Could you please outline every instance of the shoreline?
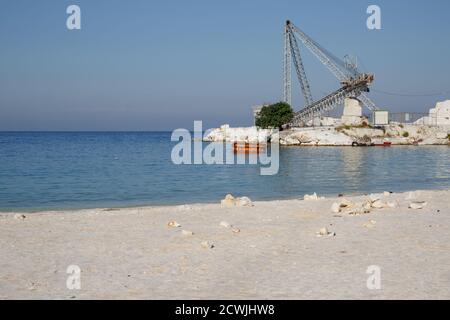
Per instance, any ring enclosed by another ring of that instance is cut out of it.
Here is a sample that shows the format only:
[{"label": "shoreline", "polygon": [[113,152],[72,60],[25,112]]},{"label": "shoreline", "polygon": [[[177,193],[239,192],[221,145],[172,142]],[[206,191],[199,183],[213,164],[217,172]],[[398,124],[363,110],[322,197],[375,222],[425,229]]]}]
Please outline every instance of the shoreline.
[{"label": "shoreline", "polygon": [[405,123],[392,123],[382,126],[356,125],[335,124],[327,126],[323,126],[296,128],[289,129],[278,132],[271,129],[263,129],[255,126],[249,127],[231,127],[227,124],[223,125],[219,128],[213,129],[205,136],[203,140],[209,142],[228,142],[265,143],[274,139],[282,146],[322,146],[326,147],[333,146],[383,146],[388,143],[389,146],[404,145],[416,146],[421,145],[450,145],[450,125],[429,125]]},{"label": "shoreline", "polygon": [[[375,195],[386,203],[396,203],[395,207],[372,208],[368,214],[335,213],[331,209],[334,203],[345,199],[353,203],[367,200],[368,196],[349,196],[310,200],[255,201],[250,207],[223,207],[220,203],[109,209],[87,209],[72,211],[46,211],[17,217],[14,213],[0,214],[0,299],[276,299],[450,299],[450,189],[442,190],[427,190]],[[71,264],[81,268],[81,290],[70,290],[66,287],[67,269]],[[367,267],[373,265],[381,266],[381,290],[367,289]],[[316,234],[323,228],[327,228],[332,235],[321,237]],[[412,202],[421,204],[422,209],[409,209]],[[168,227],[169,221],[176,221],[181,227]]]},{"label": "shoreline", "polygon": [[[42,208],[18,209],[4,210],[0,209],[0,216],[15,214],[28,214],[51,213],[67,212],[72,213],[79,211],[93,210],[114,211],[126,209],[149,209],[166,208],[184,206],[198,206],[219,204],[221,199],[218,198],[216,201],[210,200],[203,202],[199,201],[189,202],[182,202],[159,204],[144,204],[116,206],[103,206],[81,207]],[[279,197],[264,199],[256,199],[252,198],[250,199],[260,203],[279,201],[294,201],[299,200],[301,201],[304,195],[298,194],[300,195],[283,198],[277,198]],[[357,197],[366,196],[372,193],[381,193],[385,190],[373,190],[370,192],[348,192],[339,193],[346,197]],[[414,191],[443,191],[450,190],[450,187],[436,188],[430,189],[418,189]],[[335,193],[332,194],[322,193],[319,195],[325,197],[328,199],[336,198],[340,195]],[[406,193],[412,191],[406,190],[402,190],[398,191],[389,191],[393,193]]]}]

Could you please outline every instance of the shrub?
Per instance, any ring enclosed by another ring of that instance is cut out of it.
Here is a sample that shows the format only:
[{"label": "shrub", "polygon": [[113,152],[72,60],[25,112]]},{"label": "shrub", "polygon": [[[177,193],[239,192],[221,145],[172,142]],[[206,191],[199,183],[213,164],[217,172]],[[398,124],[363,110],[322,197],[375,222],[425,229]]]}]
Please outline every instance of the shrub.
[{"label": "shrub", "polygon": [[406,131],[404,132],[403,132],[402,136],[406,138],[409,137],[409,133]]},{"label": "shrub", "polygon": [[341,125],[337,127],[336,126],[336,131],[341,132],[339,131],[346,130],[350,130],[351,128],[351,126],[349,125]]},{"label": "shrub", "polygon": [[263,107],[260,112],[256,119],[256,126],[263,128],[268,128],[272,127],[281,129],[281,126],[287,123],[292,120],[294,116],[294,112],[289,104],[282,102],[277,103]]}]

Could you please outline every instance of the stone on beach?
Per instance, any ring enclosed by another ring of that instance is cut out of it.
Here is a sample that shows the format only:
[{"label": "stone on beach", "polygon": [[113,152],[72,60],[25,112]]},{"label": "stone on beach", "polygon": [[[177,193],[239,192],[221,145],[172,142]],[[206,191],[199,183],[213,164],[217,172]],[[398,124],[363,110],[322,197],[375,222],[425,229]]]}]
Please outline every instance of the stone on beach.
[{"label": "stone on beach", "polygon": [[228,229],[232,229],[230,230],[234,233],[239,233],[240,231],[240,229],[236,227],[235,227],[229,223],[225,221],[222,221],[220,224],[220,226]]},{"label": "stone on beach", "polygon": [[348,214],[349,215],[360,215],[370,213],[370,211],[369,209],[365,209],[362,204],[349,208],[344,212]]},{"label": "stone on beach", "polygon": [[387,204],[381,201],[382,200],[377,200],[373,202],[372,201],[371,207],[377,209],[381,209],[387,207]]},{"label": "stone on beach", "polygon": [[167,225],[168,227],[173,228],[177,228],[182,226],[177,222],[174,220],[170,221],[169,221]]},{"label": "stone on beach", "polygon": [[409,208],[412,209],[416,210],[421,209],[423,209],[427,204],[427,202],[412,202],[409,204]]},{"label": "stone on beach", "polygon": [[357,206],[355,203],[347,199],[343,198],[338,202],[333,204],[331,208],[332,212],[334,213],[338,213],[342,211],[344,209],[348,210],[347,211],[356,206]]},{"label": "stone on beach", "polygon": [[324,197],[320,197],[315,193],[311,195],[306,194],[304,195],[303,200],[308,201],[321,200],[326,198]]},{"label": "stone on beach", "polygon": [[16,220],[25,220],[26,216],[23,214],[15,214],[14,217]]},{"label": "stone on beach", "polygon": [[223,200],[221,200],[221,205],[224,206],[234,206],[235,204],[235,199],[231,194],[227,194]]},{"label": "stone on beach", "polygon": [[225,198],[226,199],[221,200],[221,206],[226,207],[231,207],[235,206],[242,207],[249,207],[254,206],[254,205],[250,199],[251,198],[245,197],[236,198],[231,195],[232,194],[227,194]]},{"label": "stone on beach", "polygon": [[253,204],[250,198],[246,197],[236,198],[236,206],[249,207],[253,206]]},{"label": "stone on beach", "polygon": [[355,205],[354,204],[354,203],[349,200],[345,198],[343,198],[340,202],[339,204],[341,208],[349,208]]},{"label": "stone on beach", "polygon": [[187,230],[182,230],[182,235],[185,236],[192,236],[195,234],[191,231]]},{"label": "stone on beach", "polygon": [[315,234],[319,237],[329,236],[329,237],[337,235],[333,232],[331,232],[325,227],[322,228]]},{"label": "stone on beach", "polygon": [[396,208],[398,207],[398,203],[394,201],[390,201],[392,202],[387,202],[387,206],[390,208]]},{"label": "stone on beach", "polygon": [[331,211],[334,213],[339,213],[341,209],[340,208],[340,204],[338,203],[333,203],[331,207]]},{"label": "stone on beach", "polygon": [[231,228],[231,224],[227,223],[229,222],[223,221],[221,223],[220,221],[220,226],[227,228]]},{"label": "stone on beach", "polygon": [[208,241],[202,241],[201,244],[202,247],[207,249],[211,249],[214,248],[214,244],[213,244]]},{"label": "stone on beach", "polygon": [[365,201],[362,205],[363,209],[366,210],[370,211],[371,207],[372,209],[372,204],[370,200]]}]

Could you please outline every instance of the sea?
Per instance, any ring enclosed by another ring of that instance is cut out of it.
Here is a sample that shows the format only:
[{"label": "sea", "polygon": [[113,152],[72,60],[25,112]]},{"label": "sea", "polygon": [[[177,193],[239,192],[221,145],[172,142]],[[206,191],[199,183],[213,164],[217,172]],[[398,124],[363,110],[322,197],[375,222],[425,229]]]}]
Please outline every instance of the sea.
[{"label": "sea", "polygon": [[[388,191],[397,192],[422,189],[450,189],[450,146],[340,147],[279,147],[279,173],[272,175],[261,175],[261,164],[174,164],[171,154],[178,141],[171,141],[171,132],[0,132],[0,211],[33,212],[43,210],[60,210],[90,208],[100,208],[197,203],[217,203],[228,193],[238,196],[247,196],[254,200],[295,199],[314,193],[325,196],[335,196],[339,194],[358,194]],[[209,143],[203,143],[204,149]]]}]

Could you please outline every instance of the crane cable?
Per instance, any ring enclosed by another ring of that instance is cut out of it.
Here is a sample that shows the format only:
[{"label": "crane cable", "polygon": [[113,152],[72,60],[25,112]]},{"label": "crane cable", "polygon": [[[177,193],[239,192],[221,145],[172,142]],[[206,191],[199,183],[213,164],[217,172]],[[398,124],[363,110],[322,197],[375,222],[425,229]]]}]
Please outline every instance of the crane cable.
[{"label": "crane cable", "polygon": [[[442,91],[441,92],[425,93],[414,94],[408,93],[396,93],[387,91],[379,90],[371,88],[371,91],[381,94],[393,96],[408,97],[423,97],[442,96],[448,94],[450,94],[450,90]],[[365,70],[366,68],[364,64],[364,63],[360,57],[358,57],[358,61],[359,61],[363,68],[361,69]]]},{"label": "crane cable", "polygon": [[371,91],[382,94],[393,96],[412,97],[422,97],[441,96],[450,93],[450,90],[446,91],[437,92],[431,93],[409,94],[405,93],[396,93],[379,90],[373,89],[371,89]]}]

